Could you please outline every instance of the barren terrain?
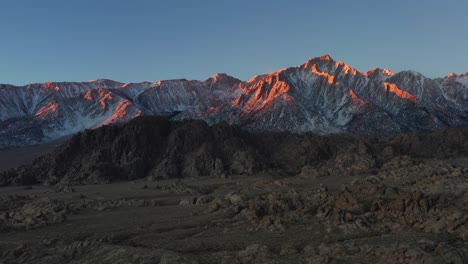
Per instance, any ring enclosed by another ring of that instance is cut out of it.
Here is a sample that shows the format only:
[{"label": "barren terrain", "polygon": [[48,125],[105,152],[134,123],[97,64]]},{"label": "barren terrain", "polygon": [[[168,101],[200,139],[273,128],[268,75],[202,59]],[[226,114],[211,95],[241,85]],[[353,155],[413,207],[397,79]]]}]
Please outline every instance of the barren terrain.
[{"label": "barren terrain", "polygon": [[468,168],[441,162],[437,164],[403,158],[395,160],[385,166],[390,170],[398,170],[399,176],[387,170],[373,176],[365,175],[345,178],[338,175],[318,178],[306,173],[292,177],[276,177],[272,175],[236,176],[227,179],[201,178],[152,182],[142,181],[60,188],[43,186],[2,188],[0,198],[0,222],[1,226],[0,259],[2,263],[334,263],[419,263],[466,263],[468,254],[468,214],[466,207],[468,200]]},{"label": "barren terrain", "polygon": [[[0,263],[271,263],[466,263],[468,258],[468,167],[466,131],[444,131],[433,134],[405,135],[382,141],[344,136],[322,137],[310,135],[262,135],[263,142],[256,141],[230,127],[209,127],[198,122],[192,123],[170,124],[165,133],[142,127],[141,120],[119,128],[105,128],[76,136],[63,146],[28,166],[7,172],[0,191]],[[129,160],[156,152],[150,159],[137,164],[152,164],[131,179],[122,177],[120,171],[130,171],[122,156]],[[114,164],[121,164],[119,168],[101,166],[111,156]],[[162,138],[146,139],[147,129]],[[259,151],[256,147],[270,145],[271,151]],[[240,148],[247,154],[223,155],[227,153],[237,153]],[[149,153],[139,144],[137,138],[149,148]],[[179,178],[169,173],[178,168]]]}]

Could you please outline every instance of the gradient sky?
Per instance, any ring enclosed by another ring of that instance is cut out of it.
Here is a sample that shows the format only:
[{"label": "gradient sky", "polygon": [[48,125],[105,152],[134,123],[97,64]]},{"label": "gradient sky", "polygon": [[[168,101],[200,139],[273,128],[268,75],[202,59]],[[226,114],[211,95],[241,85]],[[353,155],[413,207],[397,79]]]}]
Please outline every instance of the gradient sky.
[{"label": "gradient sky", "polygon": [[217,72],[223,72],[244,80],[254,75],[271,72],[285,67],[298,65],[313,57],[329,54],[336,60],[341,60],[361,71],[366,71],[376,67],[388,68],[394,71],[410,69],[418,71],[429,77],[441,77],[453,72],[461,73],[468,72],[468,0],[393,0],[389,1],[367,0],[344,1],[244,0],[131,0],[1,0],[0,5],[0,82],[21,85],[38,82],[53,81],[86,81],[92,79],[107,78],[123,82],[153,81],[173,78],[205,79]]}]

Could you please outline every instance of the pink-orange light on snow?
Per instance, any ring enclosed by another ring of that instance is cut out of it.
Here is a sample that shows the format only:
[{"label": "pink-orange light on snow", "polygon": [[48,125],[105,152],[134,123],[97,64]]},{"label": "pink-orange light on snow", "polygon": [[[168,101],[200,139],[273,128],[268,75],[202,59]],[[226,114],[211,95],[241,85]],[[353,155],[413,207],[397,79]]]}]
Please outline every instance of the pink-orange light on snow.
[{"label": "pink-orange light on snow", "polygon": [[99,91],[99,99],[100,97],[99,101],[100,103],[102,108],[105,109],[107,107],[106,100],[112,100],[112,95],[110,93],[106,93],[105,90],[101,89]]},{"label": "pink-orange light on snow", "polygon": [[358,75],[357,74],[357,70],[344,63],[343,61],[339,61],[335,63],[335,68],[342,67],[343,72],[346,74]]},{"label": "pink-orange light on snow", "polygon": [[44,88],[52,90],[59,91],[60,89],[61,88],[54,83],[52,82],[45,82],[43,85]]},{"label": "pink-orange light on snow", "polygon": [[92,92],[93,91],[89,90],[85,93],[84,98],[85,99],[89,101],[93,100]]},{"label": "pink-orange light on snow", "polygon": [[387,92],[390,92],[394,94],[403,99],[407,99],[413,102],[417,102],[415,101],[417,100],[415,96],[405,91],[400,89],[396,84],[388,83],[389,82],[384,82],[384,87]]},{"label": "pink-orange light on snow", "polygon": [[325,77],[326,77],[329,84],[334,84],[335,80],[335,77],[326,72],[322,72],[318,70],[316,65],[315,63],[312,67],[312,72],[320,76]]},{"label": "pink-orange light on snow", "polygon": [[58,104],[55,102],[51,102],[46,105],[42,107],[36,112],[35,116],[44,118],[50,114],[57,115],[58,115]]},{"label": "pink-orange light on snow", "polygon": [[349,93],[351,97],[352,102],[354,102],[360,104],[365,104],[365,101],[361,98],[357,96],[355,92],[351,89],[350,91],[349,89]]}]

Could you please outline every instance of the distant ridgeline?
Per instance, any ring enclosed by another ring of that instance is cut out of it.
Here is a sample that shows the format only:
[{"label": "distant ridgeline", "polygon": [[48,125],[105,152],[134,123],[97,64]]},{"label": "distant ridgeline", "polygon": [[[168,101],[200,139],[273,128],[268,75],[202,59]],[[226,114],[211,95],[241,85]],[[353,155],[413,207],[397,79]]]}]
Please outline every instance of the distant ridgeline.
[{"label": "distant ridgeline", "polygon": [[462,75],[452,74],[444,78],[430,79],[414,71],[395,73],[385,69],[376,69],[362,73],[342,62],[333,60],[330,56],[326,55],[308,61],[302,65],[288,68],[269,74],[256,76],[246,81],[241,81],[225,74],[217,74],[203,81],[194,81],[185,79],[153,82],[121,83],[105,79],[79,83],[65,82],[34,84],[24,86],[0,85],[0,149],[41,143],[103,125],[126,122],[137,116],[148,115],[166,116],[172,120],[201,119],[210,124],[226,121],[230,124],[236,124],[248,131],[287,131],[296,132],[311,131],[318,134],[345,133],[385,136],[414,131],[433,131],[448,127],[468,127],[468,74]]}]

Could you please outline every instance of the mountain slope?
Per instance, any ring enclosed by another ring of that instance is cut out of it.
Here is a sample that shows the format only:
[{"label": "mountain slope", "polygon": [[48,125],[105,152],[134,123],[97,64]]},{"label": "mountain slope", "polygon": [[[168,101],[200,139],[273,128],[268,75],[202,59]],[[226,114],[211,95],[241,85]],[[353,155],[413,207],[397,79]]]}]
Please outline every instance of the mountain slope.
[{"label": "mountain slope", "polygon": [[95,128],[107,124],[125,122],[137,116],[144,115],[161,115],[170,116],[192,107],[202,105],[204,100],[211,100],[217,93],[226,89],[240,81],[223,74],[218,74],[204,81],[198,81],[178,80],[124,84],[108,80],[99,80],[82,83],[56,83],[36,84],[20,87],[5,85],[0,85],[0,148],[11,147],[45,142],[81,131],[85,129]]},{"label": "mountain slope", "polygon": [[211,112],[206,115],[222,121],[226,115],[233,117],[230,121],[252,129],[311,131],[322,133],[347,132],[389,136],[400,132],[434,130],[447,126],[451,127],[466,126],[468,122],[468,107],[467,86],[461,84],[452,77],[435,80],[428,79],[420,74],[408,71],[394,74],[387,70],[377,70],[363,74],[342,62],[335,62],[328,56],[313,59],[298,67],[288,68],[260,78],[240,84],[242,94],[223,112]]},{"label": "mountain slope", "polygon": [[211,124],[223,121],[251,130],[266,130],[311,131],[321,134],[346,132],[371,135],[388,136],[403,132],[436,130],[445,127],[468,127],[468,74],[462,75],[452,74],[444,78],[430,79],[412,71],[395,73],[385,69],[376,69],[363,73],[340,61],[334,61],[330,56],[326,55],[308,61],[302,65],[288,68],[269,74],[256,76],[244,82],[223,74],[217,74],[204,81],[176,80],[135,83],[121,83],[109,80],[99,80],[81,83],[48,83],[23,86],[0,85],[0,148],[42,143],[86,129],[98,127],[107,124],[124,122],[141,115],[162,115],[176,120],[191,119],[202,119]]}]

